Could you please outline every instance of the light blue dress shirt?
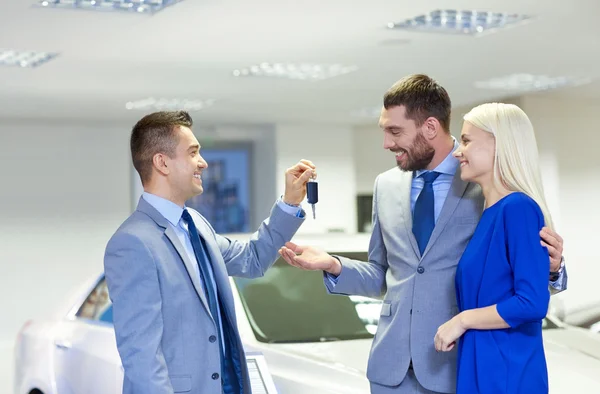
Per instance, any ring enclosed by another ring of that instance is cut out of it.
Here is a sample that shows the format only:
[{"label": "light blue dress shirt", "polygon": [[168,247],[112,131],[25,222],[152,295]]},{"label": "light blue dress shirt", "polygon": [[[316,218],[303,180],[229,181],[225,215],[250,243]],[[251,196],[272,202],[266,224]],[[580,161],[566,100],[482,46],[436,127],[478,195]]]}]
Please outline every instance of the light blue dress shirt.
[{"label": "light blue dress shirt", "polygon": [[[434,181],[432,185],[434,193],[434,216],[436,224],[452,183],[454,177],[458,168],[459,162],[452,154],[458,147],[458,142],[454,139],[454,147],[452,151],[433,171],[439,172],[440,174]],[[419,170],[414,173],[414,176],[412,182],[410,199],[411,207],[411,213],[414,213],[414,208],[418,197],[424,186],[424,180],[420,176],[429,171],[425,170]]]},{"label": "light blue dress shirt", "polygon": [[[197,259],[193,249],[187,225],[182,219],[183,208],[168,200],[150,193],[144,192],[141,196],[160,213],[168,221],[184,248],[189,259],[193,262],[192,266],[194,271],[194,275],[200,279],[199,281],[202,287],[202,291],[206,291],[202,280]],[[299,217],[303,215],[303,211],[301,207],[296,207],[285,204],[280,198],[277,202],[278,206],[286,213]],[[219,328],[221,333],[221,338],[223,338],[223,329],[220,309],[218,313]],[[215,290],[217,288],[213,273],[209,271],[210,279]]]}]

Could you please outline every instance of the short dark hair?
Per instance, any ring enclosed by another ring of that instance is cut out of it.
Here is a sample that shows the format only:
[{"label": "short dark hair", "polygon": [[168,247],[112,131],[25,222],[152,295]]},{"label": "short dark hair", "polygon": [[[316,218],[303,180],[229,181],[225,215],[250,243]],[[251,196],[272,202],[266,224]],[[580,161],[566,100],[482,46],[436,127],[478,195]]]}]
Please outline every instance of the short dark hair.
[{"label": "short dark hair", "polygon": [[433,117],[437,119],[445,131],[449,132],[450,127],[451,109],[452,107],[450,98],[446,90],[436,81],[427,75],[421,74],[414,74],[405,77],[396,82],[384,95],[384,107],[387,109],[397,106],[404,106],[406,110],[406,114],[407,118],[413,120],[420,127],[428,117]]},{"label": "short dark hair", "polygon": [[184,126],[189,128],[193,125],[193,121],[190,115],[185,111],[160,111],[145,116],[134,125],[131,135],[130,144],[133,165],[139,174],[143,185],[149,180],[152,174],[153,158],[155,154],[162,153],[174,158],[177,145],[179,141],[176,135],[177,126]]}]

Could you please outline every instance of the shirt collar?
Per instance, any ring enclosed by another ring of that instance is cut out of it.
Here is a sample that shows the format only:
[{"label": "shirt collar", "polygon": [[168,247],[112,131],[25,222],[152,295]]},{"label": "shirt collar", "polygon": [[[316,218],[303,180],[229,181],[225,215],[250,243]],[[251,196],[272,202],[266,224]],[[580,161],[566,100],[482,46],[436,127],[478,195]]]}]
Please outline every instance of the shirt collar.
[{"label": "shirt collar", "polygon": [[147,192],[143,192],[142,197],[151,205],[164,217],[174,226],[177,227],[180,220],[184,209],[173,202],[153,194]]},{"label": "shirt collar", "polygon": [[[433,170],[442,174],[454,176],[458,168],[458,163],[459,163],[458,159],[453,156],[454,151],[458,148],[458,141],[453,137],[454,144],[453,148],[449,155]],[[424,173],[429,171],[427,170],[417,170],[415,173],[415,178],[420,176]]]}]

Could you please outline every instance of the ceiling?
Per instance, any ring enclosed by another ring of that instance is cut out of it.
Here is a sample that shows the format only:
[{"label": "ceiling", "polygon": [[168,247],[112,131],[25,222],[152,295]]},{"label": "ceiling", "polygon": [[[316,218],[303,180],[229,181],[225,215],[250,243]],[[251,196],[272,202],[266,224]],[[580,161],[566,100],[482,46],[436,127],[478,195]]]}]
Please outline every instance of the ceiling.
[{"label": "ceiling", "polygon": [[[553,76],[572,75],[600,80],[600,2],[596,0],[576,0],[557,2],[542,0],[457,0],[453,1],[329,0],[185,0],[153,15],[115,12],[110,13],[33,7],[35,0],[2,0],[0,7],[0,48],[61,52],[57,58],[36,68],[0,67],[0,118],[131,120],[141,117],[141,112],[126,109],[124,103],[149,97],[215,99],[213,107],[193,114],[195,121],[227,123],[306,122],[353,124],[373,121],[356,115],[359,111],[380,106],[382,95],[391,84],[406,74],[420,72],[430,74],[447,88],[455,106],[505,97],[516,93],[475,88],[474,82],[515,73],[547,74]],[[537,17],[532,22],[479,37],[406,32],[386,29],[386,23],[413,17],[436,9],[461,9],[531,14]],[[275,80],[271,78],[235,78],[232,70],[263,62],[341,64],[358,66],[357,72],[321,81]],[[600,83],[594,82],[588,86],[562,90],[560,94],[600,98]]]}]

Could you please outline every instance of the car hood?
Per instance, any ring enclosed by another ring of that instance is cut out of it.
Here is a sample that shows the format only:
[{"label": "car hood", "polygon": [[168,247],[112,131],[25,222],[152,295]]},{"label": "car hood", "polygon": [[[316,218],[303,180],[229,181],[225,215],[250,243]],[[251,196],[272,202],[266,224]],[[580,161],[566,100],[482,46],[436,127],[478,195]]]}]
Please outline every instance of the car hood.
[{"label": "car hood", "polygon": [[367,362],[372,342],[372,339],[359,339],[357,340],[345,340],[325,342],[309,343],[277,344],[277,349],[284,352],[289,353],[321,363],[331,364],[343,369],[351,370],[364,376],[366,373]]},{"label": "car hood", "polygon": [[580,394],[589,393],[600,393],[600,361],[562,343],[556,341],[558,337],[564,334],[554,334],[548,335],[544,332],[544,347],[547,361],[550,391],[551,394],[557,393],[576,393]]},{"label": "car hood", "polygon": [[558,346],[568,347],[600,361],[600,335],[590,331],[575,327],[567,327],[558,329],[546,330],[543,332],[545,343],[552,343]]},{"label": "car hood", "polygon": [[[600,393],[600,340],[578,330],[566,329],[557,329],[544,331],[544,344],[549,374],[551,393],[566,393],[570,392],[587,393]],[[278,344],[277,348],[282,351],[293,354],[297,356],[332,365],[340,369],[350,370],[365,377],[368,358],[372,340],[368,339],[357,340],[313,343]],[[572,391],[575,387],[579,391]],[[596,354],[594,349],[599,349]]]}]

